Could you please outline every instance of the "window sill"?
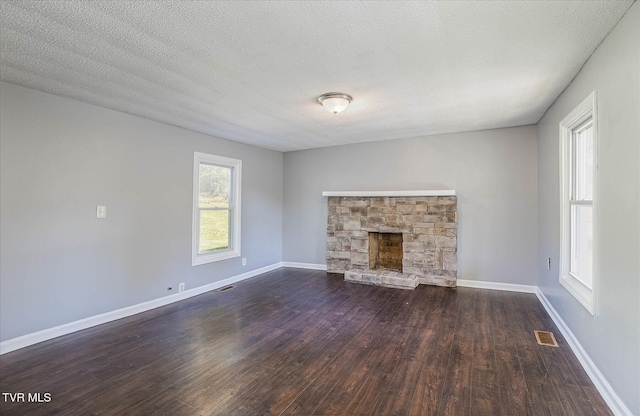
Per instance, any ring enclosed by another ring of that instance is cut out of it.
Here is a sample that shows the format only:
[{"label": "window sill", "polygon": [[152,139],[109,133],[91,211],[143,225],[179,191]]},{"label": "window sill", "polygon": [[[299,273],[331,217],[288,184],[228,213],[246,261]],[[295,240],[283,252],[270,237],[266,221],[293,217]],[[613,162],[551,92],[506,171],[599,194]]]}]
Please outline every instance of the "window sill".
[{"label": "window sill", "polygon": [[564,287],[579,301],[581,305],[587,309],[591,315],[595,316],[595,311],[593,297],[593,290],[588,288],[582,283],[574,277],[570,275],[565,275],[560,277],[560,284]]},{"label": "window sill", "polygon": [[192,258],[192,266],[196,266],[215,262],[229,259],[237,257],[240,257],[241,254],[239,250],[232,250],[215,253],[210,253],[197,255]]}]

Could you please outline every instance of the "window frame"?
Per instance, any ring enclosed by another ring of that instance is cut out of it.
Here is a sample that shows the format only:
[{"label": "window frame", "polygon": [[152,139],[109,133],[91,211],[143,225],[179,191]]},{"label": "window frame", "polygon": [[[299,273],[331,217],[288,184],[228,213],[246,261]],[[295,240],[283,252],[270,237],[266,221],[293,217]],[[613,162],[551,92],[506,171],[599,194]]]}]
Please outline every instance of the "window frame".
[{"label": "window frame", "polygon": [[[594,316],[596,315],[596,301],[598,284],[597,263],[597,185],[597,171],[598,159],[597,155],[598,143],[597,93],[594,91],[586,98],[568,115],[559,123],[560,167],[560,229],[559,282],[566,289]],[[571,262],[572,258],[571,243],[572,219],[571,212],[572,206],[587,205],[592,206],[592,281],[591,288],[571,273]],[[593,169],[591,173],[593,181],[593,193],[590,201],[584,200],[574,200],[575,180],[572,170],[575,162],[574,135],[577,131],[583,129],[585,124],[590,119],[593,127]]]},{"label": "window frame", "polygon": [[[192,232],[192,266],[201,265],[233,258],[241,256],[241,190],[242,162],[241,160],[198,152],[194,152],[193,181],[193,191]],[[205,253],[199,253],[200,233],[200,214],[199,199],[200,177],[199,172],[201,164],[205,164],[223,167],[231,169],[231,183],[229,207],[230,216],[229,225],[229,246],[227,249],[214,251]]]}]

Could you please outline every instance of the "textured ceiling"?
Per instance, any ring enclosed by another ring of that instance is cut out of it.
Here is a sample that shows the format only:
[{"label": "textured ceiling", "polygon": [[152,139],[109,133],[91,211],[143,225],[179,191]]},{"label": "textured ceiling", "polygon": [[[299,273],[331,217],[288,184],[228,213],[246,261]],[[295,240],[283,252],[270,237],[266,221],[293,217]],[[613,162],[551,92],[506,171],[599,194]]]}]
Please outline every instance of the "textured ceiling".
[{"label": "textured ceiling", "polygon": [[[537,122],[628,8],[633,1],[479,1],[407,2],[291,2],[269,1],[244,2],[130,1],[1,1],[1,80],[256,146],[285,151],[367,141],[532,124]],[[315,103],[317,95],[337,90],[354,96],[353,102],[344,112],[334,116]]]}]

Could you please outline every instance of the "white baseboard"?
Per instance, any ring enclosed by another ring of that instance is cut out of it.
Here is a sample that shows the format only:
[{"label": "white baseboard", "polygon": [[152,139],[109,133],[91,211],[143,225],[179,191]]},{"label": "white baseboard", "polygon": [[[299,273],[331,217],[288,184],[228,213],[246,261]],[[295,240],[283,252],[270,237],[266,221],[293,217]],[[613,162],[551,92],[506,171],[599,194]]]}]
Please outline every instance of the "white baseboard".
[{"label": "white baseboard", "polygon": [[469,280],[457,279],[457,286],[475,288],[496,290],[517,292],[528,293],[536,293],[537,286],[506,283],[482,281]]},{"label": "white baseboard", "polygon": [[322,264],[302,263],[294,262],[282,262],[282,266],[284,267],[299,268],[315,270],[322,270],[326,271],[327,270],[327,266]]},{"label": "white baseboard", "polygon": [[186,299],[237,282],[277,269],[283,266],[280,262],[238,275],[171,295],[97,315],[54,327],[21,336],[0,342],[0,355],[41,342],[81,330],[133,315]]},{"label": "white baseboard", "polygon": [[537,287],[535,293],[543,306],[567,341],[582,366],[613,413],[618,416],[633,416],[631,412],[626,406],[591,359],[567,325],[554,308],[541,290]]}]

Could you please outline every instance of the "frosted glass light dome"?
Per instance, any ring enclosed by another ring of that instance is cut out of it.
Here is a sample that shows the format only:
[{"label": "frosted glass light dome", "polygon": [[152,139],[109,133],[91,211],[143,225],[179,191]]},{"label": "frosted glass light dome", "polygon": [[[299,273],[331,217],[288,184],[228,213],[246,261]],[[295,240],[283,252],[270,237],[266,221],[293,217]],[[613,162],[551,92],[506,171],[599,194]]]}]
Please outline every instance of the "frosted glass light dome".
[{"label": "frosted glass light dome", "polygon": [[352,100],[352,97],[346,94],[334,92],[335,93],[327,93],[320,96],[317,100],[324,108],[333,113],[336,114],[346,109]]}]

